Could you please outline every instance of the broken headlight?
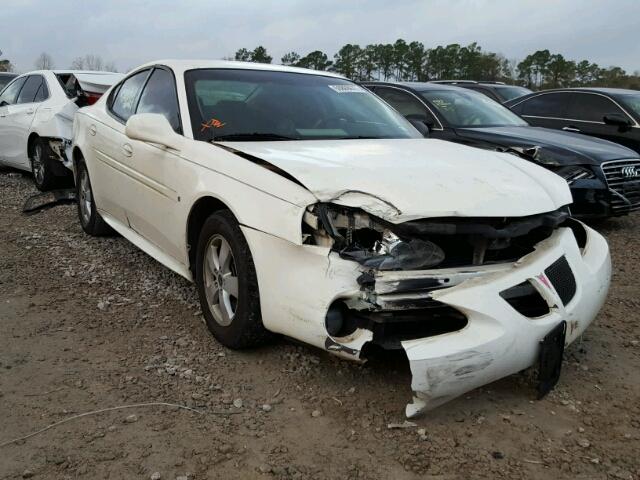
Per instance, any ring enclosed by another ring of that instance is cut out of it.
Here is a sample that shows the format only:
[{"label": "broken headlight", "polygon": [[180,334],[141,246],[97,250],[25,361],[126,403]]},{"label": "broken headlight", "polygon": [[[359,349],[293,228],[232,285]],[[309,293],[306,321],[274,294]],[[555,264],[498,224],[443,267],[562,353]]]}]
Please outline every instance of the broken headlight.
[{"label": "broken headlight", "polygon": [[441,247],[426,239],[401,237],[393,231],[393,225],[371,216],[362,210],[330,204],[316,204],[305,213],[303,229],[304,243],[329,246],[344,258],[355,261],[367,267],[383,270],[408,270],[434,267],[444,262],[445,254]]},{"label": "broken headlight", "polygon": [[579,180],[588,179],[592,179],[596,178],[595,174],[590,170],[586,168],[578,166],[573,166],[569,167],[566,167],[558,170],[555,172],[567,181],[568,185],[572,185],[575,181]]}]

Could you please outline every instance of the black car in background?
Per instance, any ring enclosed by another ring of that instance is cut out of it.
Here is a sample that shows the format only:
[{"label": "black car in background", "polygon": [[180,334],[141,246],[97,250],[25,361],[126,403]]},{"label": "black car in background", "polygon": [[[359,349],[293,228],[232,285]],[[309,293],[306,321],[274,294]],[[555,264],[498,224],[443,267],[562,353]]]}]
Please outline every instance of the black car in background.
[{"label": "black car in background", "polygon": [[532,93],[532,91],[522,86],[508,85],[503,82],[491,81],[485,81],[481,82],[469,80],[437,80],[428,83],[444,84],[456,86],[480,92],[498,102],[503,103],[523,96]]},{"label": "black car in background", "polygon": [[2,91],[7,84],[16,77],[17,77],[17,74],[13,73],[5,72],[0,72],[0,91]]},{"label": "black car in background", "polygon": [[626,214],[640,208],[640,180],[629,172],[640,171],[640,157],[636,152],[616,143],[583,135],[532,126],[502,105],[477,92],[442,84],[409,82],[405,83],[375,82],[363,82],[362,85],[373,91],[423,131],[430,137],[482,148],[512,153],[550,169],[567,180],[573,195],[572,211],[574,215],[584,217],[601,217]]},{"label": "black car in background", "polygon": [[[640,91],[609,88],[574,88],[549,90],[534,93],[522,98],[511,100],[506,105],[533,125],[585,134],[602,138],[619,143],[640,152]],[[640,180],[640,170],[638,176]]]}]

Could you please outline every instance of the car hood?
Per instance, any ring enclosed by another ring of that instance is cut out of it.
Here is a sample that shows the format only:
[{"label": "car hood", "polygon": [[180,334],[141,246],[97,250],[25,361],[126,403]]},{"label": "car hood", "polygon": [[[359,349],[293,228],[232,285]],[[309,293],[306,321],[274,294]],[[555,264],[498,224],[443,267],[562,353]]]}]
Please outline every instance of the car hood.
[{"label": "car hood", "polygon": [[637,153],[619,144],[605,140],[580,134],[538,127],[526,126],[514,127],[461,128],[455,130],[458,136],[483,143],[507,148],[526,149],[533,149],[537,151],[531,151],[532,159],[542,164],[559,166],[574,165],[598,165],[606,161],[638,157]]},{"label": "car hood", "polygon": [[300,182],[320,201],[361,208],[371,214],[395,223],[426,217],[519,217],[556,210],[572,201],[566,182],[555,174],[513,155],[488,151],[434,139],[384,139],[380,140],[326,140],[262,142],[225,142],[220,145],[271,164]]}]

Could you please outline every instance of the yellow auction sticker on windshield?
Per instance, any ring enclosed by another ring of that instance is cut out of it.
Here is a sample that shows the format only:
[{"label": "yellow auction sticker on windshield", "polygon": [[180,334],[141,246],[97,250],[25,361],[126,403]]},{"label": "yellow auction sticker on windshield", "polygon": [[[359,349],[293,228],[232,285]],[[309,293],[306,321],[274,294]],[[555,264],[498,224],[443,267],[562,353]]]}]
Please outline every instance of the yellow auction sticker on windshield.
[{"label": "yellow auction sticker on windshield", "polygon": [[226,124],[217,119],[214,118],[209,121],[201,124],[201,132],[203,132],[207,129],[212,128],[221,128],[225,126]]},{"label": "yellow auction sticker on windshield", "polygon": [[351,84],[342,84],[338,85],[329,85],[327,86],[338,93],[363,93],[365,89],[357,85]]}]

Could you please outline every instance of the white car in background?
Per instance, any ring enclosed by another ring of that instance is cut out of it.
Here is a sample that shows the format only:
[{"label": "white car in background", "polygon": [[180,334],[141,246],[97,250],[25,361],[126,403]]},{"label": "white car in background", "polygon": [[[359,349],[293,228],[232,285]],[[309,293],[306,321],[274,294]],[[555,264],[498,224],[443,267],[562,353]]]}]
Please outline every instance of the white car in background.
[{"label": "white car in background", "polygon": [[35,184],[41,191],[49,190],[59,185],[62,178],[71,178],[71,173],[68,169],[71,165],[66,150],[70,147],[73,128],[73,116],[78,108],[92,104],[112,85],[123,78],[122,74],[107,72],[46,70],[31,72],[17,77],[0,92],[0,163],[15,168],[33,172]]},{"label": "white car in background", "polygon": [[573,199],[563,178],[510,154],[486,151],[437,140],[426,140],[402,117],[369,91],[335,74],[279,66],[217,61],[162,61],[137,68],[94,105],[76,112],[73,148],[80,224],[88,235],[105,235],[111,228],[175,272],[195,282],[207,326],[221,343],[233,349],[258,345],[278,332],[352,360],[362,361],[379,349],[404,349],[411,365],[414,399],[405,410],[410,417],[464,392],[539,363],[541,395],[557,382],[565,345],[575,340],[595,318],[606,297],[610,279],[608,243],[596,231],[569,217],[567,206]]}]

